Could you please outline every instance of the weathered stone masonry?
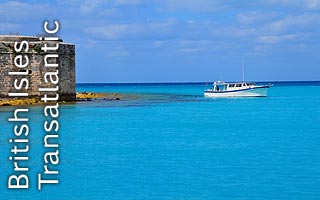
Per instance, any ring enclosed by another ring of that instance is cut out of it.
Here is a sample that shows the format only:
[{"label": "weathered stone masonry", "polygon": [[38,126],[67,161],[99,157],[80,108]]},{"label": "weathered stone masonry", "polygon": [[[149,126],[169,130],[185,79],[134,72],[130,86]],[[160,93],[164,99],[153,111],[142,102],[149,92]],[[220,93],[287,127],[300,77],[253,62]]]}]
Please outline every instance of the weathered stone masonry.
[{"label": "weathered stone masonry", "polygon": [[[59,90],[60,100],[68,100],[70,101],[75,100],[76,96],[75,71],[75,46],[72,44],[65,43],[61,40],[57,41],[39,41],[39,37],[19,36],[0,36],[0,98],[8,98],[8,92],[16,92],[13,83],[16,78],[21,79],[21,76],[10,76],[7,74],[11,71],[21,71],[14,64],[14,60],[16,53],[14,50],[14,43],[23,41],[24,40],[28,41],[29,45],[29,50],[26,54],[29,58],[29,64],[26,69],[29,73],[28,77],[30,85],[27,91],[31,97],[40,98],[41,94],[38,90],[39,87],[46,87],[51,86],[44,84],[44,73],[50,71],[54,71],[57,69],[44,68],[44,56],[48,54],[59,54],[59,58],[55,58],[49,61],[53,63],[59,63]],[[50,46],[55,46],[58,41],[59,43],[59,48],[57,52],[50,51],[46,53],[40,50],[44,43],[46,43]],[[23,93],[23,90],[18,91]],[[26,76],[22,77],[26,79]]]}]

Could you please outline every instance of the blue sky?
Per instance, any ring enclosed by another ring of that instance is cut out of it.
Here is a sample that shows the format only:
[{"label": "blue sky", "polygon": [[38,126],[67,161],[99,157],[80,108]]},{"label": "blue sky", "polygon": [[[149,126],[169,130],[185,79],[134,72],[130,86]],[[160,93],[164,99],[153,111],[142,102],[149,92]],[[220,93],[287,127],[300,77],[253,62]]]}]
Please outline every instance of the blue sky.
[{"label": "blue sky", "polygon": [[59,19],[62,27],[58,35],[66,41],[76,44],[76,52],[77,82],[173,82],[212,81],[220,79],[220,72],[225,81],[232,81],[241,80],[241,57],[245,56],[246,70],[246,79],[258,81],[293,80],[320,80],[320,0],[259,0],[255,1],[181,0],[93,0],[88,1],[68,0],[47,1],[33,0],[31,1],[0,1],[0,34],[6,34],[19,32],[20,35],[35,35],[43,32],[42,23],[44,19]]}]

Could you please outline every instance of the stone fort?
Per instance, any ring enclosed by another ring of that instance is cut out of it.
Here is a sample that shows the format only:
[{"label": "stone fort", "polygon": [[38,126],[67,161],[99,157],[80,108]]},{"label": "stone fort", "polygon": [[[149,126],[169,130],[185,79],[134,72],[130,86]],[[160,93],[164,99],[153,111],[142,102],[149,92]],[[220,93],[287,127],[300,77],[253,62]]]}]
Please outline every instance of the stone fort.
[{"label": "stone fort", "polygon": [[14,65],[14,60],[16,53],[14,50],[14,43],[23,41],[24,40],[29,43],[29,51],[24,55],[27,55],[29,59],[29,65],[23,71],[28,70],[29,87],[26,91],[29,93],[29,97],[40,98],[41,94],[38,90],[41,87],[45,86],[44,80],[44,74],[49,70],[44,68],[44,57],[48,54],[40,50],[44,42],[51,46],[55,46],[58,41],[59,45],[59,49],[54,53],[59,55],[59,58],[54,58],[54,62],[58,64],[59,76],[59,92],[60,100],[68,101],[72,101],[76,99],[75,67],[75,46],[72,44],[65,43],[60,39],[56,41],[42,41],[37,37],[27,36],[0,35],[0,98],[8,98],[8,93],[17,91],[14,87],[14,80],[19,77],[16,75],[9,75],[9,72],[20,70]]}]

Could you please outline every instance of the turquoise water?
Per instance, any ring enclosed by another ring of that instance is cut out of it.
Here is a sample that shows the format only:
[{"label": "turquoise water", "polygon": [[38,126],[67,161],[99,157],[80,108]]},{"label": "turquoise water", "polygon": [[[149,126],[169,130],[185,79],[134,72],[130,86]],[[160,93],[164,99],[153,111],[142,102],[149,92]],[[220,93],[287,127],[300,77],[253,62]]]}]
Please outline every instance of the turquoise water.
[{"label": "turquoise water", "polygon": [[42,126],[43,120],[42,107],[31,107],[30,121],[31,131],[29,136],[31,149],[29,153],[30,179],[31,189],[24,191],[10,190],[6,189],[7,178],[12,169],[12,165],[8,159],[10,148],[8,140],[12,136],[13,128],[6,120],[12,113],[13,108],[5,107],[0,108],[0,132],[1,136],[0,151],[0,199],[127,199],[150,199],[154,200],[167,199],[230,199],[234,200],[253,199],[320,199],[320,82],[294,83],[277,83],[269,90],[269,97],[262,98],[207,99],[201,96],[206,84],[125,84],[121,85],[107,84],[81,84],[77,86],[78,91],[134,93],[137,98],[120,101],[102,101],[82,102],[72,105],[63,105],[61,109],[60,150],[61,161],[58,167],[60,171],[59,178],[60,182],[58,186],[45,186],[41,192],[36,191],[36,174],[42,170],[43,149],[42,144],[43,130]]}]

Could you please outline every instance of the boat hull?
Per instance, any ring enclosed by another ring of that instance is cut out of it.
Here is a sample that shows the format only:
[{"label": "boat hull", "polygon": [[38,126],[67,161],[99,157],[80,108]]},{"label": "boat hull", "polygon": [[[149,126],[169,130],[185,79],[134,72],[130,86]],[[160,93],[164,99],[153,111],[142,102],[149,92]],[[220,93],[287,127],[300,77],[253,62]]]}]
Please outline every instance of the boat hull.
[{"label": "boat hull", "polygon": [[261,86],[263,87],[250,88],[241,90],[227,91],[218,92],[216,91],[207,90],[204,92],[204,96],[207,97],[215,98],[224,97],[265,97],[267,96],[267,92],[269,88],[269,86]]}]

